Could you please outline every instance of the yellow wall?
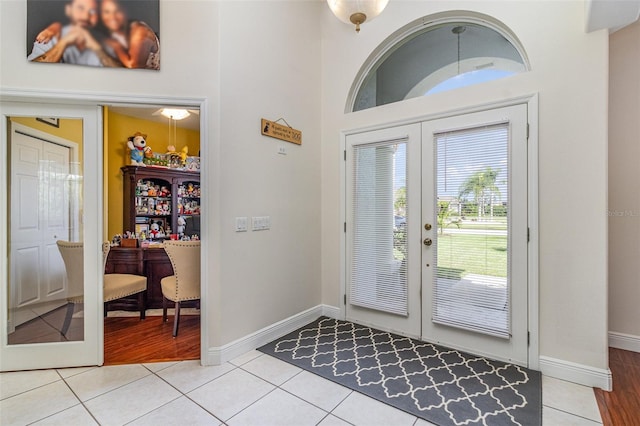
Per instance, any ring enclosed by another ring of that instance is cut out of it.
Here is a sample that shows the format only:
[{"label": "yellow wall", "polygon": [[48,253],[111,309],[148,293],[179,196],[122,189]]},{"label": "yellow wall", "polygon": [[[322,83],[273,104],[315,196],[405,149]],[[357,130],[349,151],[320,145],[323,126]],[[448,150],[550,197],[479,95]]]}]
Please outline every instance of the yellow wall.
[{"label": "yellow wall", "polygon": [[[105,108],[104,124],[105,128],[104,138],[105,142],[105,186],[104,190],[107,195],[105,205],[105,213],[107,225],[107,233],[105,237],[110,240],[115,234],[120,234],[124,232],[123,225],[123,180],[120,170],[122,166],[130,164],[129,151],[127,147],[127,139],[138,131],[147,135],[147,145],[151,147],[154,152],[165,153],[169,143],[169,123],[158,123],[150,121],[126,116],[112,112]],[[178,128],[176,132],[175,141],[176,150],[180,150],[186,145],[189,149],[189,155],[197,156],[200,148],[200,132]],[[171,136],[173,141],[173,128]]]},{"label": "yellow wall", "polygon": [[58,128],[36,120],[36,117],[11,117],[11,121],[49,134],[58,137],[77,143],[79,148],[78,157],[80,164],[82,164],[83,142],[82,123],[82,119],[60,119]]}]

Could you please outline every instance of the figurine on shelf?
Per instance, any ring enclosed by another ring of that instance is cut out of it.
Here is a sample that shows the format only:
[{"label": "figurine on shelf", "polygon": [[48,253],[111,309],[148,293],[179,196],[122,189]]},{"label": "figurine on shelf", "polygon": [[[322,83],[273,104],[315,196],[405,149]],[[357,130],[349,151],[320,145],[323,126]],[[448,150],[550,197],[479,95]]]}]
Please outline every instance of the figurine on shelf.
[{"label": "figurine on shelf", "polygon": [[143,161],[146,149],[150,150],[151,148],[146,146],[146,139],[147,135],[139,132],[136,132],[133,136],[129,137],[127,142],[127,146],[130,152],[131,165],[146,166]]},{"label": "figurine on shelf", "polygon": [[177,220],[177,225],[178,223],[177,230],[178,235],[182,236],[184,233],[185,228],[186,224],[186,220],[183,216],[179,216]]},{"label": "figurine on shelf", "polygon": [[157,195],[157,191],[155,187],[153,186],[149,186],[148,191],[148,196],[151,197],[156,197]]},{"label": "figurine on shelf", "polygon": [[159,223],[155,221],[151,223],[150,228],[150,235],[152,239],[156,239],[164,237],[164,232],[162,228],[163,227],[160,227]]},{"label": "figurine on shelf", "polygon": [[193,183],[188,183],[187,188],[187,193],[190,197],[191,196],[193,195],[194,187]]},{"label": "figurine on shelf", "polygon": [[170,192],[168,188],[166,186],[162,186],[160,189],[158,196],[160,197],[164,197],[165,198],[170,196]]}]

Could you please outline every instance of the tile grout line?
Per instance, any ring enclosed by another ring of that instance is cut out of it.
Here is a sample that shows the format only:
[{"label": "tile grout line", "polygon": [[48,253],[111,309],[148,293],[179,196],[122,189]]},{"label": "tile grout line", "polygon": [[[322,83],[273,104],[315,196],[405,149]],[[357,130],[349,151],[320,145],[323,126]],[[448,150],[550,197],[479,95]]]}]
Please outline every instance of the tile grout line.
[{"label": "tile grout line", "polygon": [[[61,378],[64,383],[72,393],[77,399],[79,403],[84,409],[99,426],[101,424],[100,423],[96,417],[94,415],[79,397],[76,393],[67,382],[65,378],[63,378],[61,374],[56,370],[56,372]],[[69,377],[73,377],[75,376],[71,376]],[[64,411],[63,409],[61,412]],[[87,370],[90,371],[92,370]],[[71,408],[73,407],[68,407]]]},{"label": "tile grout line", "polygon": [[[163,381],[180,393],[180,395],[192,402],[214,418],[223,424],[227,424],[226,423],[204,407],[194,400],[186,393],[177,388],[155,372],[152,372],[152,374],[156,375],[159,379]],[[207,382],[189,391],[189,393],[194,391],[211,382],[225,375],[239,367],[234,367],[234,368]],[[158,370],[158,372],[165,370],[172,367],[171,366],[164,369]],[[178,361],[175,365],[176,365],[184,361]],[[172,402],[180,398],[179,397],[171,401]],[[150,414],[146,413],[145,415]]]},{"label": "tile grout line", "polygon": [[543,407],[549,408],[572,416],[575,417],[589,421],[595,424],[603,424],[602,421],[597,421],[587,417],[585,417],[581,415],[569,412],[558,408],[543,404]]}]

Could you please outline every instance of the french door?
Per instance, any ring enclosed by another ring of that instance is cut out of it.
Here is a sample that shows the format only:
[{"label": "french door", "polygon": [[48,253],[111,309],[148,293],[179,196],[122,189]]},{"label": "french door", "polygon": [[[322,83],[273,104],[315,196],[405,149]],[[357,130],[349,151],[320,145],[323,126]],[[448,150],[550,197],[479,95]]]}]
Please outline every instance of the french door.
[{"label": "french door", "polygon": [[[0,223],[9,224],[0,244],[0,366],[1,371],[53,368],[102,364],[102,257],[101,253],[102,219],[102,148],[100,130],[100,108],[46,104],[1,102],[0,107],[0,161],[7,172],[0,174],[0,187],[8,188],[0,199]],[[66,269],[56,243],[61,240],[82,243],[85,251],[74,267],[83,269],[80,285],[83,290],[82,297],[74,293],[75,308],[69,329],[62,332],[65,319],[69,283]]]},{"label": "french door", "polygon": [[[347,136],[346,150],[347,244],[347,292],[346,315],[348,319],[474,353],[525,365],[528,361],[527,331],[528,327],[527,268],[527,105],[514,106]],[[399,300],[406,311],[393,304]]]},{"label": "french door", "polygon": [[420,295],[421,287],[420,270],[413,265],[420,265],[420,242],[418,238],[410,238],[411,235],[420,235],[420,182],[410,177],[420,174],[421,127],[419,123],[347,136],[346,145],[346,192],[348,202],[346,232],[347,274],[346,319],[415,337],[420,337],[421,307]]}]

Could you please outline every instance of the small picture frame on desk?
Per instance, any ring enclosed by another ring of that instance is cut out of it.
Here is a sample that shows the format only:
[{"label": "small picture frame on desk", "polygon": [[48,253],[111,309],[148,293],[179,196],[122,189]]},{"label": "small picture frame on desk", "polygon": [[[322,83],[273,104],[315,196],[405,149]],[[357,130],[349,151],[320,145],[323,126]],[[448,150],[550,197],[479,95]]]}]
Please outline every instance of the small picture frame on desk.
[{"label": "small picture frame on desk", "polygon": [[141,235],[143,232],[147,237],[149,233],[149,224],[147,223],[136,223],[135,226],[135,232],[137,235]]}]

